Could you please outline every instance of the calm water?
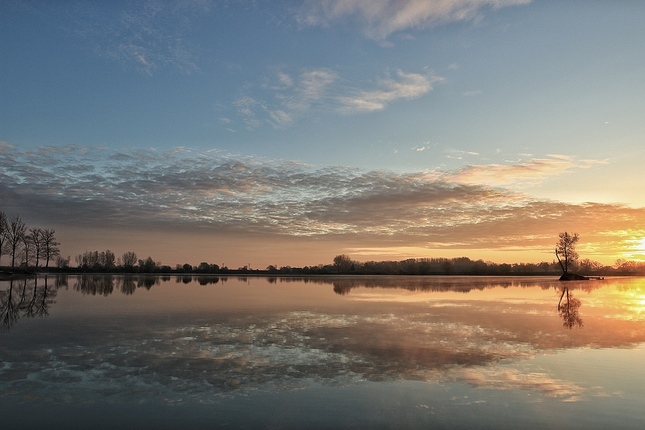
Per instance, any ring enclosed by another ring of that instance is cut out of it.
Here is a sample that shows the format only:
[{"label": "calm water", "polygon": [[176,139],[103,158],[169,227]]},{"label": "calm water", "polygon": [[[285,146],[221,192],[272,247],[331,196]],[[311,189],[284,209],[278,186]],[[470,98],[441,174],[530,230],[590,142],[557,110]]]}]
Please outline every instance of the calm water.
[{"label": "calm water", "polygon": [[0,412],[2,428],[128,428],[434,428],[645,428],[645,278],[627,278],[564,284],[550,278],[393,277],[264,278],[73,276],[0,282]]}]

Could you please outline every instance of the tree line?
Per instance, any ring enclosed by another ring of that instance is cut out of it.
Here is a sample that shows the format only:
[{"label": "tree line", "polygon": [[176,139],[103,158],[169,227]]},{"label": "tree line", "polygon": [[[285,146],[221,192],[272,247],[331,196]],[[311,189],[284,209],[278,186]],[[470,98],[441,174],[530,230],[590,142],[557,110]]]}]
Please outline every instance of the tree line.
[{"label": "tree line", "polygon": [[0,210],[0,264],[4,254],[10,258],[10,267],[32,268],[36,270],[40,267],[49,268],[52,261],[57,269],[70,272],[121,273],[249,274],[262,275],[329,275],[340,274],[363,275],[483,275],[496,276],[513,275],[520,276],[543,275],[557,275],[561,270],[564,274],[573,270],[585,275],[645,275],[645,263],[620,259],[611,267],[589,259],[580,260],[575,248],[579,238],[577,234],[561,233],[556,249],[557,261],[534,263],[497,263],[481,260],[472,260],[468,257],[448,258],[417,258],[398,261],[357,261],[345,254],[336,255],[331,264],[299,267],[269,265],[266,269],[252,269],[247,266],[234,269],[207,262],[194,266],[188,263],[178,264],[173,268],[149,257],[140,260],[135,252],[128,251],[119,256],[110,250],[100,251],[86,251],[75,256],[76,267],[70,267],[70,257],[62,258],[54,230],[47,228],[28,228],[19,215],[8,217]]},{"label": "tree line", "polygon": [[4,254],[10,257],[10,268],[21,267],[28,267],[32,266],[38,268],[42,262],[45,268],[49,267],[50,262],[54,261],[59,267],[64,264],[60,257],[59,243],[55,237],[55,230],[48,228],[28,228],[19,215],[9,217],[2,211],[0,211],[0,263]]},{"label": "tree line", "polygon": [[86,251],[75,256],[76,268],[70,270],[75,271],[101,273],[190,273],[211,274],[228,273],[230,270],[225,266],[221,268],[216,264],[210,264],[206,262],[201,262],[198,266],[194,266],[188,263],[182,264],[177,264],[174,269],[167,265],[163,265],[160,261],[156,261],[150,256],[144,259],[139,259],[136,253],[132,251],[128,251],[117,257],[110,249],[103,251]]},{"label": "tree line", "polygon": [[[562,273],[561,265],[558,261],[534,263],[497,263],[480,260],[473,260],[467,257],[449,258],[428,258],[408,259],[400,261],[371,261],[363,262],[355,261],[344,254],[335,258],[341,257],[343,263],[314,268],[305,268],[305,272],[313,272],[347,274],[396,275],[479,275],[498,276],[513,275],[517,276],[558,275]],[[636,262],[619,259],[612,265],[607,265],[588,259],[583,259],[574,263],[569,262],[568,270],[573,270],[581,274],[590,276],[633,275],[645,275],[645,262]]]}]

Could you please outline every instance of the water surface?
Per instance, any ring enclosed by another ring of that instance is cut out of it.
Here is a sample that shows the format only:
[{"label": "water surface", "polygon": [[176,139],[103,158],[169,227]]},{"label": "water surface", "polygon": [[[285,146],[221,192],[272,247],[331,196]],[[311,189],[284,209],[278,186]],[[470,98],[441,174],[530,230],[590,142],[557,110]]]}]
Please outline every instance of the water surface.
[{"label": "water surface", "polygon": [[643,428],[645,420],[645,278],[621,278],[596,281],[562,283],[552,278],[400,277],[233,278],[211,277],[50,276],[0,282],[0,412],[7,427],[113,427],[175,428],[179,427],[284,428],[527,428]]}]

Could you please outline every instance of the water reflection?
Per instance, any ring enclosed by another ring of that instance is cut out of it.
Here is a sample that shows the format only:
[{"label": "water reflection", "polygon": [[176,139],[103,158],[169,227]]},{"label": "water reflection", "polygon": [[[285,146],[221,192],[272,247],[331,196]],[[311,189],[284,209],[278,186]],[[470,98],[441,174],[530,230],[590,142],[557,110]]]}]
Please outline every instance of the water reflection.
[{"label": "water reflection", "polygon": [[[350,295],[351,291],[359,288],[378,289],[396,289],[417,292],[456,292],[465,293],[490,289],[525,288],[556,289],[560,294],[557,311],[567,328],[583,327],[583,321],[578,312],[582,302],[574,296],[570,286],[562,286],[561,282],[537,278],[439,277],[406,277],[388,276],[330,277],[275,277],[263,278],[270,284],[314,284],[331,285],[334,293],[344,296]],[[11,280],[7,289],[0,292],[0,312],[2,327],[6,329],[11,328],[21,317],[46,316],[58,288],[62,286],[68,287],[69,278],[66,274],[53,277],[54,285],[50,287],[52,276]],[[108,296],[116,292],[131,296],[139,289],[148,290],[172,279],[170,276],[97,274],[91,275],[74,276],[72,289],[85,295],[98,296]],[[230,278],[225,276],[183,275],[175,277],[175,283],[188,285],[194,282],[202,286],[226,283]],[[575,288],[589,292],[605,284],[596,282],[590,283],[575,283]],[[247,277],[233,277],[238,282],[248,283],[251,279]]]},{"label": "water reflection", "polygon": [[[430,292],[453,291],[467,293],[474,290],[480,291],[493,288],[528,287],[534,287],[539,286],[546,289],[551,288],[551,284],[547,285],[540,279],[506,279],[499,277],[492,278],[486,277],[422,277],[400,277],[394,276],[374,277],[367,276],[363,277],[341,277],[311,278],[308,282],[316,283],[333,284],[333,291],[340,295],[347,295],[355,288],[377,288],[400,289],[411,291],[426,291]],[[283,282],[296,282],[303,280],[286,278]]]},{"label": "water reflection", "polygon": [[568,287],[561,287],[562,292],[559,300],[557,309],[559,314],[563,320],[563,325],[571,330],[575,326],[582,328],[583,326],[583,321],[579,314],[579,309],[582,303],[578,298],[574,298],[573,294]]},{"label": "water reflection", "polygon": [[[30,318],[48,316],[50,305],[54,304],[58,286],[65,283],[64,278],[56,277],[56,281],[53,287],[49,285],[49,278],[46,276],[41,279],[37,277],[33,278],[16,279],[12,279],[8,281],[9,287],[5,290],[0,292],[0,329],[8,330],[22,317]],[[43,283],[39,285],[39,280]]]},{"label": "water reflection", "polygon": [[[314,381],[333,386],[367,381],[437,381],[500,390],[526,390],[571,402],[593,389],[543,368],[522,369],[518,363],[566,349],[621,348],[645,342],[645,317],[625,307],[625,298],[639,285],[625,281],[563,284],[549,279],[388,277],[374,278],[231,278],[212,276],[183,276],[171,277],[89,275],[80,277],[26,279],[3,282],[0,293],[3,327],[10,328],[21,318],[47,314],[56,297],[62,310],[34,330],[12,330],[0,343],[0,390],[41,399],[69,397],[75,401],[136,400],[154,393],[178,401],[197,398],[206,404],[215,395],[299,388]],[[585,291],[594,293],[584,301],[586,329],[572,331],[562,328],[582,327],[581,301],[573,295]],[[136,311],[111,314],[136,303]],[[108,301],[96,296],[119,295]],[[262,303],[253,308],[253,299]],[[77,310],[86,306],[90,313]]]},{"label": "water reflection", "polygon": [[162,278],[151,275],[125,275],[121,276],[109,275],[84,275],[78,277],[73,287],[73,289],[84,294],[108,296],[117,290],[124,294],[129,295],[133,294],[137,289],[142,288],[149,290],[154,286],[161,284]]}]

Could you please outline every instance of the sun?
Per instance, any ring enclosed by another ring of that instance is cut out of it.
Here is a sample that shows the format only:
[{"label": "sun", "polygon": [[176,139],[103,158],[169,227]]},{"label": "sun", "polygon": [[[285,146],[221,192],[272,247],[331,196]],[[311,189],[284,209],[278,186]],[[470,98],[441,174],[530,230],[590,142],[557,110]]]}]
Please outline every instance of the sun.
[{"label": "sun", "polygon": [[645,262],[645,236],[639,239],[635,238],[626,240],[624,250],[622,254],[624,258],[629,260],[641,262]]},{"label": "sun", "polygon": [[641,252],[645,252],[645,238],[643,238],[641,239],[636,241],[636,243],[634,247],[634,249]]}]

